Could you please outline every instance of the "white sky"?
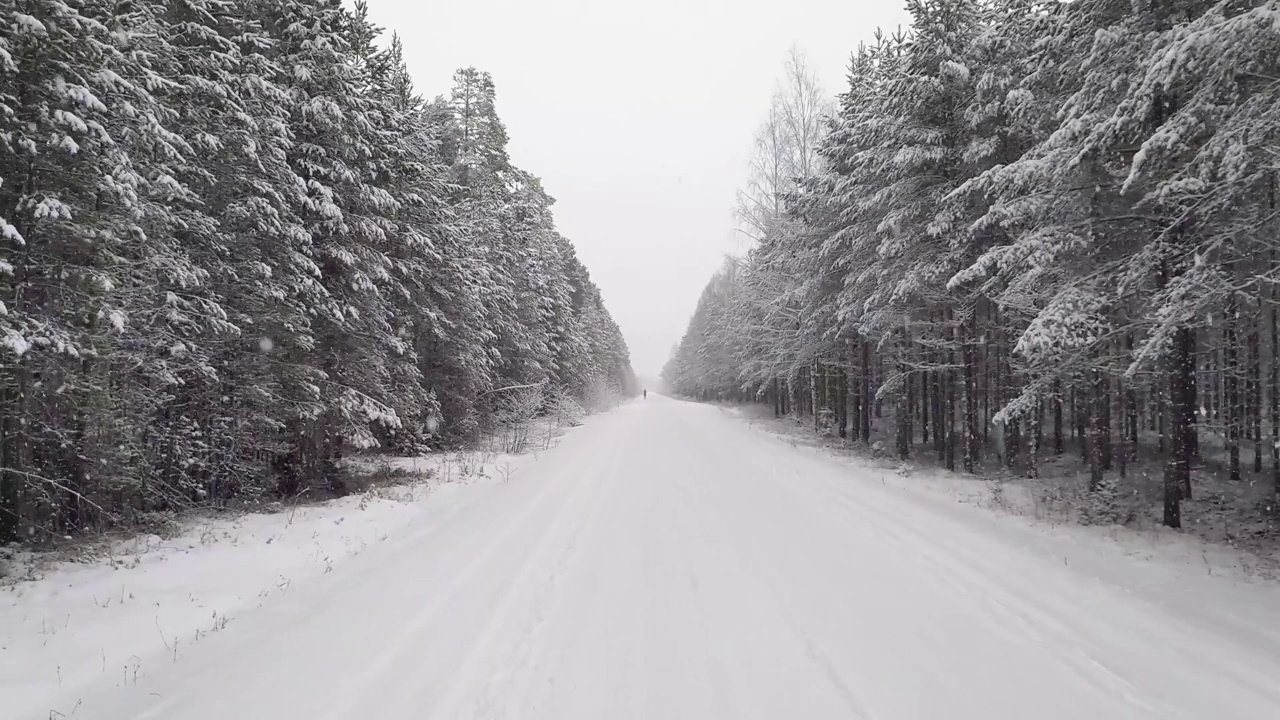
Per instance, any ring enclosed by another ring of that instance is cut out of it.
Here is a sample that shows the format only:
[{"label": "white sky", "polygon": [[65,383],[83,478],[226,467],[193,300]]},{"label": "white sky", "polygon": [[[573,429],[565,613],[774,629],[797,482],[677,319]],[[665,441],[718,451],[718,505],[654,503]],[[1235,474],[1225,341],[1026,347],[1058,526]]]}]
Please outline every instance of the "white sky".
[{"label": "white sky", "polygon": [[732,212],[737,188],[743,185],[754,132],[765,113],[789,47],[800,45],[831,96],[843,89],[848,61],[859,42],[869,41],[877,25],[890,29],[908,21],[899,0],[653,0],[637,4],[590,0],[369,0],[373,21],[402,35],[408,64],[422,95],[448,94],[454,69],[471,65],[494,74],[499,114],[509,130],[511,158],[518,166],[542,178],[547,191],[557,200],[554,210],[559,230],[573,242],[627,339],[637,374],[655,377],[684,330],[701,290],[726,253],[735,249]]}]

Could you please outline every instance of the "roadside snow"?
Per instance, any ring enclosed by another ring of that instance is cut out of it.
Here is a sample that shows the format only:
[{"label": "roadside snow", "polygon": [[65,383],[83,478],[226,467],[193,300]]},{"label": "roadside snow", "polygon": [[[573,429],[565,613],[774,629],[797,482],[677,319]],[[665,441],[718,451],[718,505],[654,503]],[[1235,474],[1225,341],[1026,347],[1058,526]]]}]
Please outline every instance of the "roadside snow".
[{"label": "roadside snow", "polygon": [[1030,495],[1023,483],[1003,481],[933,467],[908,465],[886,455],[876,458],[858,454],[837,441],[825,442],[812,434],[812,427],[798,425],[794,420],[765,417],[746,408],[720,407],[725,414],[747,424],[773,442],[789,445],[795,452],[817,461],[844,464],[852,482],[874,479],[881,486],[989,536],[1001,538],[1008,545],[1072,569],[1151,604],[1176,611],[1245,641],[1262,637],[1280,645],[1280,586],[1276,582],[1277,562],[1275,557],[1260,556],[1241,548],[1205,540],[1190,530],[1176,531],[1158,526],[1133,528],[1116,525],[1084,525],[1046,508]]},{"label": "roadside snow", "polygon": [[[183,556],[140,566],[154,568],[161,596],[118,606],[129,626],[109,635],[121,648],[95,666],[86,660],[104,640],[69,639],[80,678],[56,683],[58,661],[41,646],[101,625],[82,616],[113,612],[83,599],[55,635],[53,617],[23,618],[22,647],[2,660],[5,720],[48,720],[51,711],[94,720],[363,720],[367,718],[578,720],[617,718],[963,720],[1256,720],[1280,715],[1280,589],[1211,555],[1184,535],[1130,538],[1115,529],[1056,525],[961,502],[948,494],[945,478],[903,477],[891,466],[844,457],[751,427],[714,408],[652,396],[589,420],[559,447],[509,465],[503,476],[464,486],[386,519],[398,528],[328,572],[295,541],[288,590],[269,590],[275,574],[251,547],[234,564],[251,567],[268,590],[257,609],[249,582],[232,624],[190,643],[163,623],[186,621],[188,634],[210,622],[212,584]],[[205,606],[158,619],[156,610],[187,603],[185,583]],[[77,598],[94,586],[59,576],[58,588]],[[324,517],[326,546],[344,546]],[[142,658],[137,676],[129,673],[130,652]],[[42,671],[20,667],[31,651]]]},{"label": "roadside snow", "polygon": [[[453,506],[484,493],[484,486],[502,482],[509,462],[501,457],[485,465],[472,454],[393,459],[390,465],[420,476],[415,482],[380,488],[320,504],[285,506],[278,512],[186,521],[183,531],[173,538],[148,535],[103,546],[88,562],[57,562],[34,573],[37,579],[10,579],[0,585],[0,715],[6,718],[49,717],[51,708],[70,716],[77,705],[76,688],[107,677],[122,685],[136,684],[157,666],[179,663],[201,642],[230,625],[244,612],[297,592],[316,578],[340,567],[345,560],[390,539],[430,508],[433,513],[447,513]],[[32,564],[48,560],[28,555],[13,562],[15,575],[33,574]],[[420,480],[430,473],[436,481]]]}]

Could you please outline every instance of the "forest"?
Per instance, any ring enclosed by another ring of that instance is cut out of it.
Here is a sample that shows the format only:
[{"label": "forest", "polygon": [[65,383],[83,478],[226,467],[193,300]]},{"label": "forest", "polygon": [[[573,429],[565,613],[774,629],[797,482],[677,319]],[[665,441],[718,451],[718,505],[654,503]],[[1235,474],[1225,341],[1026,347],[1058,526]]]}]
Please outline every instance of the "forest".
[{"label": "forest", "polygon": [[361,2],[350,8],[335,0],[0,0],[0,435],[0,542],[35,542],[93,529],[145,526],[155,514],[243,499],[343,493],[342,460],[360,452],[412,453],[467,445],[485,432],[505,389],[534,387],[546,403],[571,401],[588,407],[605,396],[636,392],[626,344],[571,243],[555,230],[549,196],[536,176],[512,164],[490,74],[470,68],[457,71],[449,94],[428,100],[414,88],[398,36],[385,37]]},{"label": "forest", "polygon": [[883,33],[853,54],[843,92],[830,98],[799,54],[793,56],[760,134],[738,213],[751,250],[728,260],[707,286],[663,376],[672,391],[694,399],[766,403],[775,414],[811,418],[815,429],[864,445],[880,433],[890,454],[981,474],[998,469],[1033,478],[1048,464],[1076,458],[1092,513],[1117,521],[1120,499],[1135,494],[1152,474],[1157,522],[1177,528],[1201,478],[1212,476],[1256,488],[1264,510],[1273,514],[1280,487],[1280,277],[1276,176],[1280,166],[1280,2],[1251,0],[909,0],[910,27]]}]

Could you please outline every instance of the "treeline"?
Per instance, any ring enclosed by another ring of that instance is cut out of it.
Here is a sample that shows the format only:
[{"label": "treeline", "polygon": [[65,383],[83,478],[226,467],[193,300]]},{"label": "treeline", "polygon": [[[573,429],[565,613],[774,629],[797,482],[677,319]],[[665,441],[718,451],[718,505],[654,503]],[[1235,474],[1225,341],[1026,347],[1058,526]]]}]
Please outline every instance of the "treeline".
[{"label": "treeline", "polygon": [[[1224,474],[1280,492],[1280,359],[1277,182],[1280,151],[1280,3],[1259,1],[1001,0],[910,0],[911,27],[858,50],[850,66],[848,86],[828,110],[803,100],[817,86],[809,72],[794,62],[765,129],[742,215],[756,245],[714,278],[664,376],[675,391],[691,396],[766,400],[780,413],[812,413],[852,440],[869,440],[871,427],[889,426],[897,455],[933,454],[949,468],[1001,463],[1034,475],[1046,457],[1076,448],[1089,468],[1089,494],[1103,511],[1133,483],[1136,460],[1160,461],[1163,524],[1181,525],[1181,504],[1195,492],[1192,469],[1220,462]],[[820,139],[806,144],[794,118],[825,120]]]},{"label": "treeline", "polygon": [[0,491],[0,544],[145,519],[148,513],[238,497],[343,490],[338,464],[345,452],[373,448],[411,452],[468,442],[484,429],[486,410],[507,386],[542,385],[549,397],[586,399],[635,389],[625,342],[569,242],[557,233],[541,182],[510,162],[489,74],[461,69],[449,97],[426,101],[414,89],[395,37],[384,48],[362,2],[349,10],[334,0],[0,0]]}]

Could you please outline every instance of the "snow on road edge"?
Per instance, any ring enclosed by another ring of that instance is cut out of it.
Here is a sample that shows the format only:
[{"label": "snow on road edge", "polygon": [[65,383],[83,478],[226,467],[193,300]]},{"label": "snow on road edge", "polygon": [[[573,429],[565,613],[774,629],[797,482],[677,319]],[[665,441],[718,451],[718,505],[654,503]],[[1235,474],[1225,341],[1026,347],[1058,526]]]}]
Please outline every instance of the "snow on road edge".
[{"label": "snow on road edge", "polygon": [[1186,531],[1135,529],[1114,525],[1083,525],[1027,514],[1021,506],[992,503],[991,481],[927,467],[902,468],[902,463],[886,458],[871,458],[819,443],[805,442],[796,434],[810,431],[785,421],[754,417],[731,408],[721,409],[772,442],[786,445],[808,455],[849,467],[849,482],[875,481],[887,491],[907,494],[917,506],[1053,562],[1060,562],[1085,576],[1172,612],[1186,621],[1243,639],[1265,635],[1280,643],[1280,584],[1275,577],[1275,563],[1238,548],[1210,542]]},{"label": "snow on road edge", "polygon": [[[119,683],[134,683],[152,664],[180,662],[186,649],[233,623],[237,616],[285,595],[367,549],[400,533],[429,509],[434,517],[475,499],[512,477],[520,458],[451,454],[417,458],[395,458],[389,464],[417,476],[415,480],[321,503],[285,507],[279,511],[187,520],[175,536],[144,535],[107,544],[88,562],[51,561],[29,554],[13,563],[14,577],[0,584],[0,694],[8,707],[27,707],[106,674],[116,675]],[[44,567],[27,579],[36,561]]]}]

